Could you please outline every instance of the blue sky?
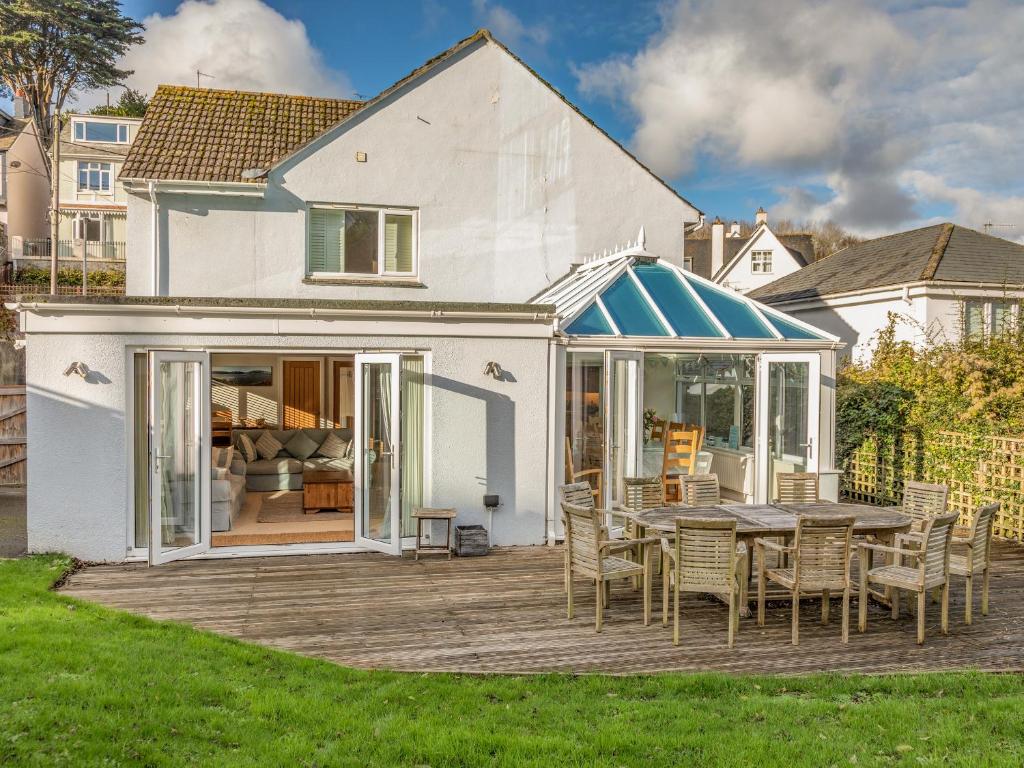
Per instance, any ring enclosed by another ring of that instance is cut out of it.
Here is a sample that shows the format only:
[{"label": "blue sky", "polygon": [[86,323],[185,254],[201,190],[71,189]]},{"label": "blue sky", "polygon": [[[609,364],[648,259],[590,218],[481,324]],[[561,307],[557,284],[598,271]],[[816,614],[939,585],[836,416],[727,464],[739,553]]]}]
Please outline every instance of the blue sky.
[{"label": "blue sky", "polygon": [[630,2],[540,2],[536,0],[380,0],[370,3],[259,0],[125,0],[124,12],[148,22],[147,42],[126,61],[137,73],[131,84],[150,92],[157,82],[193,82],[196,66],[215,76],[205,86],[371,96],[478,27],[487,26],[543,76],[708,215],[748,219],[759,204],[777,218],[836,221],[863,234],[878,234],[949,218],[977,228],[986,220],[1017,225],[1001,235],[1024,237],[1024,66],[1018,44],[1024,37],[1024,4],[1016,0],[774,0],[770,3],[723,0],[637,0]]}]

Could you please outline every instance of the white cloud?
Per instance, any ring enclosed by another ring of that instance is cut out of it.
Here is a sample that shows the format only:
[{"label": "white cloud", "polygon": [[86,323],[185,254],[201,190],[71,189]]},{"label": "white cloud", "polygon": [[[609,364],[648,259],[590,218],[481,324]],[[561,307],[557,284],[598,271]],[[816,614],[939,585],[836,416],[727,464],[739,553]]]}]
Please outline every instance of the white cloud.
[{"label": "white cloud", "polygon": [[[1019,41],[1024,38],[1024,5],[1014,0],[976,0],[964,6],[874,3],[869,0],[781,0],[754,4],[740,0],[680,0],[667,8],[661,28],[634,57],[600,62],[577,72],[582,91],[628,104],[638,121],[632,143],[640,156],[667,177],[680,178],[693,171],[700,157],[713,157],[722,173],[757,172],[793,179],[783,185],[775,214],[800,219],[831,218],[867,234],[921,220],[921,210],[952,203],[958,214],[992,218],[1001,203],[1023,190],[1024,65]],[[942,181],[944,191],[934,184],[913,183],[913,171]],[[973,209],[964,201],[975,191]],[[949,199],[955,188],[962,203]]]},{"label": "white cloud", "polygon": [[309,39],[305,25],[299,20],[287,18],[259,0],[185,0],[171,15],[154,14],[144,19],[146,43],[129,51],[122,65],[135,71],[126,84],[151,95],[159,83],[196,85],[196,69],[214,77],[200,79],[203,87],[265,91],[324,96],[352,96],[352,87],[344,73],[330,69]]},{"label": "white cloud", "polygon": [[501,41],[512,48],[517,48],[525,43],[543,47],[550,39],[550,31],[544,24],[527,25],[514,13],[501,4],[493,3],[488,0],[473,0],[473,8],[479,20]]},{"label": "white cloud", "polygon": [[956,220],[976,229],[981,229],[987,224],[992,224],[991,234],[1013,239],[1024,243],[1024,195],[992,195],[972,188],[951,186],[941,177],[922,171],[907,171],[902,177],[903,182],[918,193],[923,198],[944,202],[953,205]]}]

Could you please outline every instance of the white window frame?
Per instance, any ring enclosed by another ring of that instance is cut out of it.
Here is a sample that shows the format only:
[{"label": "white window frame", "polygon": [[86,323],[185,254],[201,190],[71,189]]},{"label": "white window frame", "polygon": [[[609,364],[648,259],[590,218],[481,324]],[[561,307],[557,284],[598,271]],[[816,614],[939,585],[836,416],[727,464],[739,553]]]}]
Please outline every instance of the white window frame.
[{"label": "white window frame", "polygon": [[[312,203],[307,206],[306,217],[306,232],[305,267],[306,275],[312,278],[340,278],[356,280],[362,279],[370,281],[389,278],[416,278],[418,274],[419,256],[418,252],[419,242],[419,210],[408,208],[326,203]],[[311,222],[310,212],[315,209],[361,211],[376,211],[378,215],[378,256],[377,261],[378,269],[376,273],[354,272],[314,272],[309,269],[310,226]],[[412,217],[412,261],[411,270],[406,272],[386,271],[383,255],[385,246],[385,221],[387,215],[402,215]]]},{"label": "white window frame", "polygon": [[980,304],[982,308],[982,328],[980,337],[969,337],[975,340],[980,340],[992,337],[995,332],[995,317],[994,312],[997,305],[1006,303],[1010,305],[1009,323],[1014,326],[1019,322],[1023,299],[1015,297],[1003,297],[967,296],[962,299],[960,308],[961,316],[961,331],[965,339],[969,338],[966,325],[967,308],[969,304]]},{"label": "white window frame", "polygon": [[[73,123],[73,140],[77,143],[109,143],[126,144],[130,143],[130,124],[126,123],[107,123],[103,121],[75,120]],[[90,124],[112,124],[116,126],[114,141],[103,141],[86,138],[87,134],[87,126]]]},{"label": "white window frame", "polygon": [[773,270],[773,251],[769,250],[758,249],[751,251],[751,270],[752,274],[772,274]]},{"label": "white window frame", "polygon": [[[76,184],[78,192],[87,192],[103,194],[109,194],[113,192],[113,164],[109,162],[80,160],[76,164]],[[95,169],[100,175],[101,186],[97,189],[90,188],[87,181],[86,187],[82,185],[82,172],[84,166],[87,175]],[[102,185],[105,175],[106,185]]]}]

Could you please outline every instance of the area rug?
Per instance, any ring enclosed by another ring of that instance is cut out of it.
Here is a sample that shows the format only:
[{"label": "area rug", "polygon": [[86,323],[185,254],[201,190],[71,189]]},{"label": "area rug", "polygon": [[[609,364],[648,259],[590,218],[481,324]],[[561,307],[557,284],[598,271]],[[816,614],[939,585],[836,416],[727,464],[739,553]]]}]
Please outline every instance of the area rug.
[{"label": "area rug", "polygon": [[264,498],[258,513],[257,522],[264,523],[302,522],[329,520],[344,520],[350,517],[351,513],[341,512],[334,510],[321,511],[314,514],[306,514],[302,508],[303,496],[302,492],[292,492],[276,496],[269,496]]}]

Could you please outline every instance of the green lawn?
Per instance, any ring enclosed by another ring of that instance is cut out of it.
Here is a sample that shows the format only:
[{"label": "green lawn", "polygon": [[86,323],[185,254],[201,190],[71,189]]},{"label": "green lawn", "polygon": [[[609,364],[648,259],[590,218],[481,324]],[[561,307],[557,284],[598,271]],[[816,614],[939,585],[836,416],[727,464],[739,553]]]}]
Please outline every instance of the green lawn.
[{"label": "green lawn", "polygon": [[69,563],[58,556],[0,562],[0,765],[295,765],[469,766],[908,765],[1021,765],[1024,748],[1024,677],[968,674],[879,677],[750,678],[708,674],[634,677],[483,677],[354,671],[323,662],[256,647],[173,624],[159,623],[61,597],[48,589]]}]

